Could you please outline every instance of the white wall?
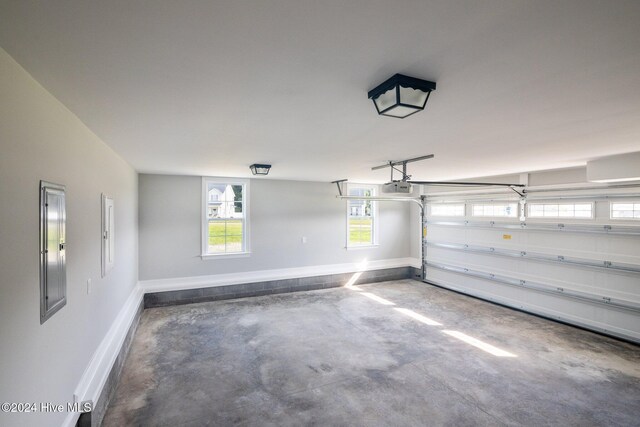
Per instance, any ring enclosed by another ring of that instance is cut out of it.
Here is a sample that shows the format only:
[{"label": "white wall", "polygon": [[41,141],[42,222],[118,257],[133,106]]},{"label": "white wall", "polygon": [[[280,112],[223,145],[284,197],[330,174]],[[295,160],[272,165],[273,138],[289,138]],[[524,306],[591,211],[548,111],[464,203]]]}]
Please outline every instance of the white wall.
[{"label": "white wall", "polygon": [[532,186],[536,186],[560,184],[566,184],[587,183],[586,174],[586,167],[578,167],[574,168],[568,168],[553,170],[533,172],[528,174],[528,185]]},{"label": "white wall", "polygon": [[[372,249],[346,250],[346,202],[335,198],[337,190],[334,184],[319,182],[304,182],[258,179],[252,179],[250,185],[250,235],[251,255],[245,258],[204,260],[200,259],[201,237],[201,178],[189,176],[147,175],[141,174],[139,178],[140,280],[196,276],[274,269],[344,263],[409,257],[411,250],[411,234],[408,225],[411,209],[418,210],[414,203],[379,202],[379,247]],[[302,236],[307,236],[307,244],[301,242]]]},{"label": "white wall", "polygon": [[[0,241],[0,402],[50,402],[62,405],[72,401],[73,393],[94,352],[137,281],[137,173],[119,157],[69,111],[25,72],[4,50],[0,50]],[[66,185],[67,211],[67,305],[40,326],[39,310],[39,183],[41,179]],[[100,278],[101,266],[101,195],[103,191],[115,199],[116,254],[115,267],[105,279]],[[8,414],[0,413],[0,425],[59,426],[66,417],[67,413]],[[91,277],[94,289],[88,295],[86,282]]]}]

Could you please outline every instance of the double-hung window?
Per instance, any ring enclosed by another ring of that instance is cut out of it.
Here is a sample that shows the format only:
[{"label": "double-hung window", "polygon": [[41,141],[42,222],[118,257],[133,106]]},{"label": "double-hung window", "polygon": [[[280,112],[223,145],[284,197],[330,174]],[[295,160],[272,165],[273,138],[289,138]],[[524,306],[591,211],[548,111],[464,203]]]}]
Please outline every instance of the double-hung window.
[{"label": "double-hung window", "polygon": [[[373,246],[377,244],[377,202],[365,199],[347,199],[347,248]],[[377,193],[376,191],[377,187],[373,185],[347,185],[347,194],[351,196],[374,197]]]},{"label": "double-hung window", "polygon": [[249,180],[218,178],[203,178],[203,198],[202,209],[203,221],[202,256],[236,255],[248,253],[248,202]]}]

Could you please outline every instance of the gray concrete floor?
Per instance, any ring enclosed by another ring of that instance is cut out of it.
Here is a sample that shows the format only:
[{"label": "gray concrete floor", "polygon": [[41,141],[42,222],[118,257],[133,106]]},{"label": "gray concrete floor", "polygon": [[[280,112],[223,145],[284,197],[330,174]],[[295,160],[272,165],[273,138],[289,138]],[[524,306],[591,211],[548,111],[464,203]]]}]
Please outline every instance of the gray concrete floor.
[{"label": "gray concrete floor", "polygon": [[256,425],[400,426],[405,425],[560,425],[565,426],[640,425],[640,347],[491,304],[409,279],[368,285],[149,309],[145,309],[114,398],[105,416],[103,426],[149,425],[153,426]]}]

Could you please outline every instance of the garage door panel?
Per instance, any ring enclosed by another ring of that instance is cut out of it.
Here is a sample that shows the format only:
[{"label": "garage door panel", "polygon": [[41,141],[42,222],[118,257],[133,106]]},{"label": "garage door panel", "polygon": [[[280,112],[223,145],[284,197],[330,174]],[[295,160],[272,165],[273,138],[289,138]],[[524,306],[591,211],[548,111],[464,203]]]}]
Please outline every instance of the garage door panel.
[{"label": "garage door panel", "polygon": [[427,224],[429,241],[444,241],[469,244],[480,243],[490,246],[496,246],[510,248],[518,248],[523,250],[546,251],[553,253],[566,252],[567,256],[582,256],[600,260],[602,254],[606,254],[609,260],[616,260],[622,262],[640,264],[640,240],[639,236],[610,235],[602,233],[586,233],[582,234],[559,231],[535,231],[512,229],[495,229],[467,228],[463,226],[448,226],[432,224]]},{"label": "garage door panel", "polygon": [[426,276],[427,281],[489,300],[551,318],[635,341],[640,341],[640,333],[638,329],[638,318],[637,313],[628,310],[605,307],[596,304],[563,298],[534,291],[530,291],[477,278],[460,275],[436,269],[431,269]]},{"label": "garage door panel", "polygon": [[592,268],[548,263],[519,259],[511,259],[506,262],[497,257],[490,255],[467,253],[449,254],[447,249],[427,249],[427,260],[442,264],[449,264],[470,269],[507,276],[512,276],[520,279],[543,283],[567,289],[572,289],[599,295],[612,296],[617,298],[640,302],[638,275],[620,272],[598,271]]}]

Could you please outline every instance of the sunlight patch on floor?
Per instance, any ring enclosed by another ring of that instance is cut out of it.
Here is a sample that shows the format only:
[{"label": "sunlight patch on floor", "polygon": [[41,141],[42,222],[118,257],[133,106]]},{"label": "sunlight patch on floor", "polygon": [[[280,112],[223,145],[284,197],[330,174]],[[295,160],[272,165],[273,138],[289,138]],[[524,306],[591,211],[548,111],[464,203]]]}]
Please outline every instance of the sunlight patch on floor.
[{"label": "sunlight patch on floor", "polygon": [[350,279],[344,286],[344,287],[348,289],[357,291],[361,291],[361,287],[355,286],[355,284],[362,274],[362,272],[358,272],[354,274],[353,275]]},{"label": "sunlight patch on floor", "polygon": [[395,305],[395,303],[368,292],[362,292],[361,295],[363,295],[381,304],[386,305]]},{"label": "sunlight patch on floor", "polygon": [[518,356],[503,350],[472,337],[458,331],[444,330],[443,332],[448,335],[458,339],[466,343],[478,348],[495,356],[500,357],[509,357],[514,358]]},{"label": "sunlight patch on floor", "polygon": [[[495,356],[499,357],[516,358],[516,355],[501,349],[458,331],[448,330],[441,331],[448,335],[464,342]],[[395,306],[395,303],[370,292],[362,292],[362,288],[354,285],[363,273],[361,271],[354,274],[344,286],[347,289],[359,292],[359,294],[383,305],[390,306]],[[393,307],[394,310],[402,314],[429,326],[443,326],[440,322],[436,321],[407,308],[397,307]]]},{"label": "sunlight patch on floor", "polygon": [[395,310],[418,321],[431,326],[442,326],[442,324],[438,322],[428,318],[409,309],[405,308],[397,308],[397,307],[393,309]]}]

